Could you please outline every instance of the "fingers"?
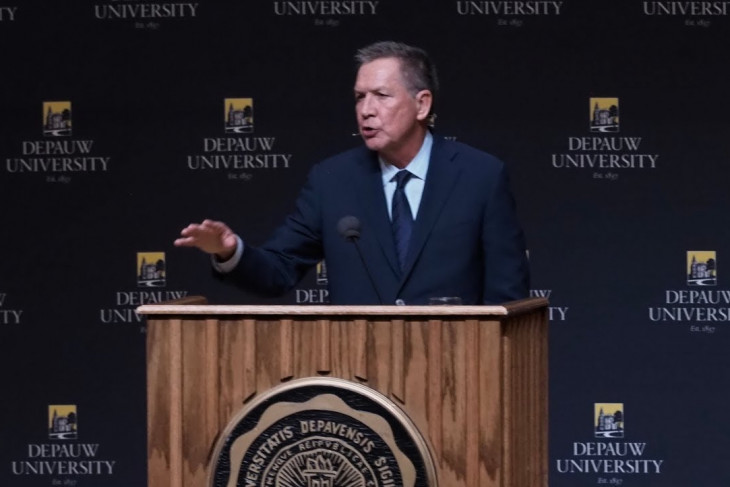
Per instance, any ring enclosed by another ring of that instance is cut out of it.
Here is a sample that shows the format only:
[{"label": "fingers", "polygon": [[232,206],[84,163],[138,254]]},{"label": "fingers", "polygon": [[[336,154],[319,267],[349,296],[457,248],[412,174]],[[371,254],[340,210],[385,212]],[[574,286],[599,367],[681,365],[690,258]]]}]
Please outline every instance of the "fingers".
[{"label": "fingers", "polygon": [[192,235],[192,234],[198,226],[197,224],[189,224],[189,225],[181,230],[180,234],[185,237]]},{"label": "fingers", "polygon": [[210,220],[205,220],[199,224],[193,223],[190,224],[181,231],[181,235],[185,237],[192,236],[198,236],[207,233],[214,234],[218,233],[222,233],[222,228],[229,228],[221,222],[218,222]]},{"label": "fingers", "polygon": [[173,242],[174,246],[181,247],[186,247],[195,246],[194,239],[190,237],[184,237],[182,238],[178,238]]},{"label": "fingers", "polygon": [[202,222],[200,226],[206,229],[220,234],[224,234],[231,233],[230,228],[223,222],[206,219]]},{"label": "fingers", "polygon": [[225,223],[207,219],[199,223],[192,223],[181,230],[180,237],[174,241],[174,245],[180,247],[196,247],[207,253],[224,254],[231,253],[231,249],[235,250],[237,242],[232,231]]}]

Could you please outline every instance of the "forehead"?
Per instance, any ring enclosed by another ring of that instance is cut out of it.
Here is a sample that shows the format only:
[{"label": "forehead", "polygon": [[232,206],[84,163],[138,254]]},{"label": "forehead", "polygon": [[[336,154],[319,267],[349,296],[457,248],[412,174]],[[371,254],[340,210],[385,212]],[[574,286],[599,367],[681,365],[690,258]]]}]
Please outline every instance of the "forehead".
[{"label": "forehead", "polygon": [[397,86],[404,86],[401,70],[401,63],[399,59],[390,57],[375,60],[361,65],[358,71],[355,84],[355,90],[364,91],[386,86],[390,87]]}]

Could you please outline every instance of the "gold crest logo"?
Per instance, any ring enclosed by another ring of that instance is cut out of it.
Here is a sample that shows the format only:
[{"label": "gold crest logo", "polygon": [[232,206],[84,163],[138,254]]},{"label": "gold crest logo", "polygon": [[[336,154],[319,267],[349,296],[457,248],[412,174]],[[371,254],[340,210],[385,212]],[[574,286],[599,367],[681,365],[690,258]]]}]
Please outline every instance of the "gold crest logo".
[{"label": "gold crest logo", "polygon": [[71,111],[71,101],[53,101],[51,102],[43,102],[43,135],[53,137],[70,136],[72,124]]},{"label": "gold crest logo", "polygon": [[64,440],[77,439],[78,435],[77,429],[78,425],[77,409],[76,405],[48,405],[49,439]]},{"label": "gold crest logo", "polygon": [[225,111],[224,115],[225,119],[225,133],[252,133],[254,129],[253,108],[253,98],[226,98],[224,101]]},{"label": "gold crest logo", "polygon": [[687,251],[687,284],[691,286],[715,286],[717,283],[717,258],[716,251],[696,251]]},{"label": "gold crest logo", "polygon": [[624,438],[624,407],[623,403],[594,403],[595,437],[600,438]]},{"label": "gold crest logo", "polygon": [[324,286],[328,284],[327,270],[326,266],[326,262],[323,260],[317,264],[316,269],[316,284]]},{"label": "gold crest logo", "polygon": [[590,132],[619,132],[619,98],[589,98],[590,112]]},{"label": "gold crest logo", "polygon": [[164,287],[166,284],[166,275],[165,252],[139,252],[137,255],[137,281],[138,287]]}]

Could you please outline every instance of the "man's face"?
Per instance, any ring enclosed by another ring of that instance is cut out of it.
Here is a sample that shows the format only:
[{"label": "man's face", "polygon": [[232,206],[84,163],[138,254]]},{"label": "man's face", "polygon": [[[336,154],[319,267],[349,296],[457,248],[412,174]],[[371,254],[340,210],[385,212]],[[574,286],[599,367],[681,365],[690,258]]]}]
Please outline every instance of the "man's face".
[{"label": "man's face", "polygon": [[395,164],[407,164],[421,146],[424,129],[420,122],[427,117],[431,102],[430,91],[424,90],[414,96],[408,92],[401,74],[400,61],[395,58],[382,58],[362,65],[359,69],[354,89],[356,102],[356,114],[360,133],[369,149],[376,151],[388,162]]}]

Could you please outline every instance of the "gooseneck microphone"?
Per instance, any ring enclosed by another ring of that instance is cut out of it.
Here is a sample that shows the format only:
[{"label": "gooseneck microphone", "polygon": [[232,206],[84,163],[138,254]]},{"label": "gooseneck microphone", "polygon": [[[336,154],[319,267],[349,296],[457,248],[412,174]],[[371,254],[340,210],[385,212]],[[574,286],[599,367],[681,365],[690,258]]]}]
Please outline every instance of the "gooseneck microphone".
[{"label": "gooseneck microphone", "polygon": [[358,243],[360,236],[360,223],[359,219],[353,216],[345,216],[340,219],[337,224],[337,232],[346,240],[353,243],[377,297],[379,304],[383,304],[382,298],[378,290],[378,288],[360,249]]}]

